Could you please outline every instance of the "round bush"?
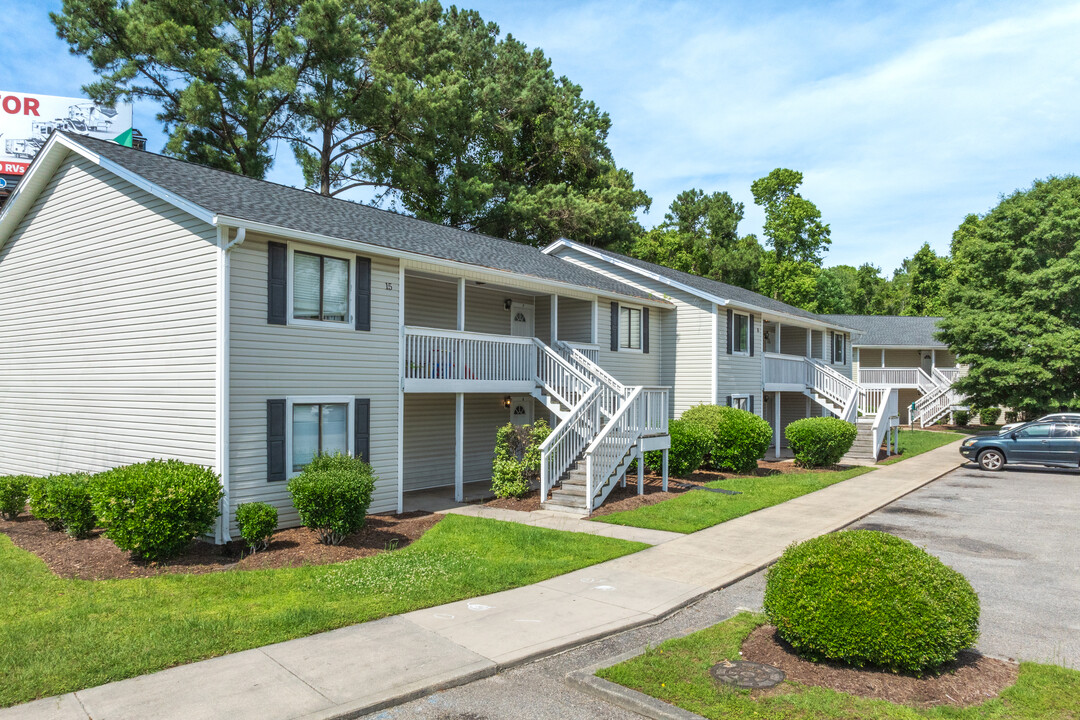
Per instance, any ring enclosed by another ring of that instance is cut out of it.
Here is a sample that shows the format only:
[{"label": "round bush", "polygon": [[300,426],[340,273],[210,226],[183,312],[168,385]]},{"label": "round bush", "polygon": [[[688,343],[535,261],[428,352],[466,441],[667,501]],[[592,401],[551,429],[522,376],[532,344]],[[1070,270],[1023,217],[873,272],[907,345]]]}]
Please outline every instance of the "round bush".
[{"label": "round bush", "polygon": [[28,484],[27,493],[32,516],[45,524],[49,530],[58,531],[65,529],[58,509],[55,505],[49,491],[50,487],[57,476],[31,478]]},{"label": "round bush", "polygon": [[855,425],[837,418],[827,417],[814,417],[794,421],[785,428],[785,435],[798,465],[810,468],[835,465],[851,447],[856,439],[857,429]]},{"label": "round bush", "polygon": [[338,453],[333,455],[318,455],[299,474],[288,482],[288,489],[303,524],[318,533],[320,542],[332,545],[339,545],[345,537],[363,527],[376,480],[369,465],[358,458]]},{"label": "round bush", "polygon": [[52,476],[47,486],[50,505],[55,511],[63,528],[69,536],[79,539],[87,537],[96,525],[96,517],[92,506],[91,493],[91,477],[86,472]]},{"label": "round bush", "polygon": [[970,415],[969,411],[962,410],[958,410],[953,413],[953,424],[959,427],[964,427],[968,425],[970,420]]},{"label": "round bush", "polygon": [[159,560],[181,553],[196,536],[210,532],[220,512],[219,505],[223,492],[218,475],[208,468],[175,460],[155,460],[117,468],[99,474],[92,479],[91,490],[94,510],[107,536],[120,548],[144,559]]},{"label": "round bush", "polygon": [[24,509],[27,503],[29,482],[34,478],[23,475],[16,475],[12,476],[0,476],[0,514],[6,519],[15,519]]},{"label": "round bush", "polygon": [[[686,476],[701,468],[710,440],[710,435],[701,425],[681,419],[669,420],[668,431],[671,441],[669,452],[669,474],[679,477]],[[647,451],[645,455],[645,465],[654,472],[659,474],[662,470],[662,451]]]},{"label": "round bush", "polygon": [[727,470],[744,473],[755,471],[758,460],[764,456],[772,439],[772,430],[768,422],[754,414],[741,409],[712,405],[698,405],[685,411],[680,419],[698,426],[708,435],[707,452],[705,466],[715,470]]},{"label": "round bush", "polygon": [[272,535],[278,525],[278,513],[276,508],[266,503],[260,502],[251,502],[238,505],[236,512],[236,518],[241,535],[246,542],[249,549],[253,552],[269,547]]},{"label": "round bush", "polygon": [[768,572],[764,608],[769,621],[777,626],[779,635],[799,653],[812,661],[833,660],[856,666],[868,665],[922,674],[954,659],[959,651],[972,646],[978,637],[979,603],[977,595],[965,578],[935,557],[906,540],[885,533],[865,530],[850,530],[823,536],[789,547]]},{"label": "round bush", "polygon": [[979,421],[983,425],[995,425],[1001,413],[1000,407],[990,407],[988,408],[982,408],[978,410]]},{"label": "round bush", "polygon": [[493,460],[492,477],[492,491],[496,498],[521,498],[528,494],[530,487],[529,482],[524,478],[523,462],[512,459],[497,459]]}]

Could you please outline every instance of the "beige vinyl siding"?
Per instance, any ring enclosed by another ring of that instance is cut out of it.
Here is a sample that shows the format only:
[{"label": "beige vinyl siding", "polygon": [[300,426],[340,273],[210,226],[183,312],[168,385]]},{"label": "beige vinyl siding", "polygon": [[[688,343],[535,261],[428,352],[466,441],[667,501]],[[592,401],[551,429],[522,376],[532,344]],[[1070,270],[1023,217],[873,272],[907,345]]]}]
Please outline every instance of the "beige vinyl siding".
[{"label": "beige vinyl siding", "polygon": [[956,356],[950,350],[942,349],[935,349],[935,364],[939,367],[956,367]]},{"label": "beige vinyl siding", "polygon": [[18,473],[37,475],[76,470],[96,471],[157,457],[168,457],[209,466],[216,463],[216,351],[217,230],[73,154],[61,163],[39,197],[0,250],[0,475]]},{"label": "beige vinyl siding", "polygon": [[550,328],[551,308],[550,296],[549,295],[535,297],[534,326],[535,337],[547,344],[550,344],[551,338]]},{"label": "beige vinyl siding", "polygon": [[780,393],[781,447],[790,447],[783,430],[792,422],[812,416],[810,406],[816,404],[807,396],[801,393],[791,392]]},{"label": "beige vinyl siding", "polygon": [[818,330],[811,330],[811,358],[820,359],[824,358],[824,338],[823,340],[824,331]]},{"label": "beige vinyl siding", "polygon": [[885,367],[917,368],[922,366],[922,352],[918,349],[887,349],[884,351]]},{"label": "beige vinyl siding", "polygon": [[807,328],[780,323],[780,350],[781,354],[800,356],[804,357],[807,356]]},{"label": "beige vinyl siding", "polygon": [[559,339],[567,342],[586,343],[591,342],[592,309],[593,302],[560,297],[558,303],[558,326],[557,330]]},{"label": "beige vinyl siding", "polygon": [[[405,275],[405,325],[454,330],[457,326],[457,284],[454,278],[442,280],[425,277]],[[533,304],[533,297],[529,295],[469,285],[465,290],[465,330],[471,332],[510,335],[510,313],[505,308],[505,300],[527,304]]]},{"label": "beige vinyl siding", "polygon": [[[712,402],[712,381],[714,345],[713,336],[714,304],[657,281],[621,269],[604,261],[565,247],[558,252],[559,257],[630,285],[650,291],[675,305],[675,310],[650,309],[650,357],[610,352],[610,301],[600,301],[598,312],[599,363],[623,382],[657,384],[672,388],[672,417],[676,417],[693,405]],[[652,366],[658,359],[659,367]]]},{"label": "beige vinyl siding", "polygon": [[725,405],[729,395],[749,395],[753,397],[753,412],[759,416],[763,414],[763,380],[762,373],[763,327],[762,316],[732,307],[732,312],[752,315],[754,320],[753,340],[754,344],[754,355],[727,354],[728,341],[727,336],[727,308],[722,306],[719,310],[718,343],[717,386],[718,404]]},{"label": "beige vinyl siding", "polygon": [[[455,395],[450,393],[440,394],[418,394],[410,393],[405,396],[404,476],[405,492],[454,485],[455,437]],[[464,398],[464,421],[465,425],[463,471],[464,483],[490,481],[496,430],[510,421],[510,412],[503,404],[505,394],[466,394]],[[534,419],[547,418],[547,410],[538,403],[534,403]]]},{"label": "beige vinyl siding", "polygon": [[[233,251],[231,261],[231,345],[230,442],[232,505],[258,500],[276,505],[283,527],[299,523],[284,482],[267,482],[266,400],[302,396],[344,396],[370,399],[370,461],[378,478],[370,512],[394,511],[397,507],[397,468],[399,373],[399,273],[396,259],[371,257],[371,330],[362,332],[347,328],[267,325],[267,237],[251,234]],[[295,247],[317,252],[320,248],[295,243]]]}]

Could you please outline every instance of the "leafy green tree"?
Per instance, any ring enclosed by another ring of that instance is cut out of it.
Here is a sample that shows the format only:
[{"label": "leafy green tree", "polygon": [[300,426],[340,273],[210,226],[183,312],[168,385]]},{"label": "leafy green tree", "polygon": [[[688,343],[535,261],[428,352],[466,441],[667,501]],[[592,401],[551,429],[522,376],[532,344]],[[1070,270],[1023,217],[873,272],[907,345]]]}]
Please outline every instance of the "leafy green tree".
[{"label": "leafy green tree", "polygon": [[635,212],[650,205],[648,195],[634,187],[632,174],[616,165],[606,142],[611,118],[582,97],[581,88],[564,77],[556,77],[542,51],[529,49],[510,35],[501,38],[497,25],[484,22],[476,12],[451,8],[444,13],[437,45],[419,50],[428,67],[422,74],[429,105],[410,127],[410,142],[384,148],[390,155],[379,160],[377,178],[388,190],[388,198],[411,213],[429,220],[531,244],[544,244],[562,236],[597,245],[627,243],[641,231]]},{"label": "leafy green tree", "polygon": [[946,307],[942,295],[945,283],[951,272],[951,264],[948,257],[938,256],[930,247],[927,242],[918,250],[910,261],[910,303],[903,309],[903,314],[909,315],[940,316]]},{"label": "leafy green tree", "polygon": [[1030,189],[1014,192],[981,218],[967,217],[954,238],[953,274],[945,286],[945,313],[939,336],[957,354],[960,362],[970,365],[970,373],[957,383],[974,407],[1002,405],[1029,412],[1061,408],[1080,409],[1080,186],[1080,177],[1068,176],[1036,181]]},{"label": "leafy green tree", "polygon": [[309,54],[295,35],[295,25],[303,0],[205,0],[201,2],[177,2],[173,0],[63,0],[62,12],[49,14],[60,37],[67,41],[72,53],[87,57],[100,79],[83,88],[93,100],[110,104],[120,100],[150,99],[160,105],[159,117],[168,133],[167,151],[178,157],[257,178],[264,177],[273,160],[271,141],[288,122],[287,107],[295,94],[298,78],[308,64]]},{"label": "leafy green tree", "polygon": [[763,261],[761,283],[763,292],[790,304],[804,307],[815,302],[817,272],[821,265],[823,254],[831,243],[829,226],[821,221],[821,214],[817,207],[797,192],[804,178],[801,172],[779,167],[764,177],[754,181],[751,188],[755,203],[765,210],[764,234],[772,255]]},{"label": "leafy green tree", "polygon": [[744,205],[733,200],[727,192],[705,193],[697,188],[681,192],[673,201],[662,224],[637,238],[630,249],[630,254],[641,259],[749,289],[756,289],[762,250],[755,235],[738,236],[738,224],[743,219]]},{"label": "leafy green tree", "polygon": [[814,305],[814,311],[826,314],[865,314],[865,308],[858,306],[855,301],[858,290],[858,272],[855,267],[848,265],[841,265],[821,269],[817,277],[817,295]]}]

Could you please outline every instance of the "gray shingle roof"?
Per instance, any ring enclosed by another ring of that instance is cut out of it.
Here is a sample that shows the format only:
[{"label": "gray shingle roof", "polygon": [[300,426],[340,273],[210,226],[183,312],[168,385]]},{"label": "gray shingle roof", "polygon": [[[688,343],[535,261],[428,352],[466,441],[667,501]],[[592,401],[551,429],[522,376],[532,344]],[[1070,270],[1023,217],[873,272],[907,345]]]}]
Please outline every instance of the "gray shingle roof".
[{"label": "gray shingle roof", "polygon": [[[827,324],[834,324],[823,316],[798,308],[746,289],[718,281],[702,277],[617,253],[606,250],[599,250],[603,254],[686,285],[702,292],[730,300],[736,304],[745,304],[753,307]],[[840,326],[847,327],[844,323],[834,323]]]},{"label": "gray shingle roof", "polygon": [[534,247],[448,227],[345,200],[324,197],[315,193],[214,169],[88,137],[65,134],[68,139],[190,202],[216,214],[278,226],[282,228],[352,241],[575,285],[611,293],[640,298],[652,297],[643,291],[543,253]]},{"label": "gray shingle roof", "polygon": [[947,348],[946,344],[934,338],[940,317],[882,316],[852,315],[823,315],[822,317],[858,330],[852,337],[852,345],[874,347],[878,346],[907,347],[920,349]]}]

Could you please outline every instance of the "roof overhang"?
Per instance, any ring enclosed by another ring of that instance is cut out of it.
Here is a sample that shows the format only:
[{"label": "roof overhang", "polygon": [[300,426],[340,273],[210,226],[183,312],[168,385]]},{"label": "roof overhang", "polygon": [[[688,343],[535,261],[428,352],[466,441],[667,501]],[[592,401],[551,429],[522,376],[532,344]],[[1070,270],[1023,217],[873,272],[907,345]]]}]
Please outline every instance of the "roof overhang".
[{"label": "roof overhang", "polygon": [[656,281],[720,306],[735,306],[766,315],[785,318],[798,323],[824,329],[839,330],[847,332],[856,332],[853,328],[789,314],[758,306],[738,300],[733,300],[703,291],[654,271],[650,271],[619,259],[593,247],[561,237],[541,250],[545,253],[557,256],[557,251],[566,248],[591,256],[627,271]]},{"label": "roof overhang", "polygon": [[881,344],[865,344],[852,340],[852,348],[867,349],[898,350],[949,350],[948,346],[941,344],[907,344],[903,345],[891,344],[887,345]]},{"label": "roof overhang", "polygon": [[579,292],[583,291],[603,297],[617,299],[628,298],[658,307],[670,307],[671,303],[651,296],[646,298],[520,273],[467,263],[325,235],[300,231],[276,225],[216,214],[169,191],[120,165],[89,150],[70,137],[54,131],[34,159],[19,185],[0,212],[0,250],[69,153],[74,152],[118,177],[204,222],[214,226],[247,230],[381,256],[412,259],[449,268],[478,270],[495,275],[507,281],[518,278]]}]

